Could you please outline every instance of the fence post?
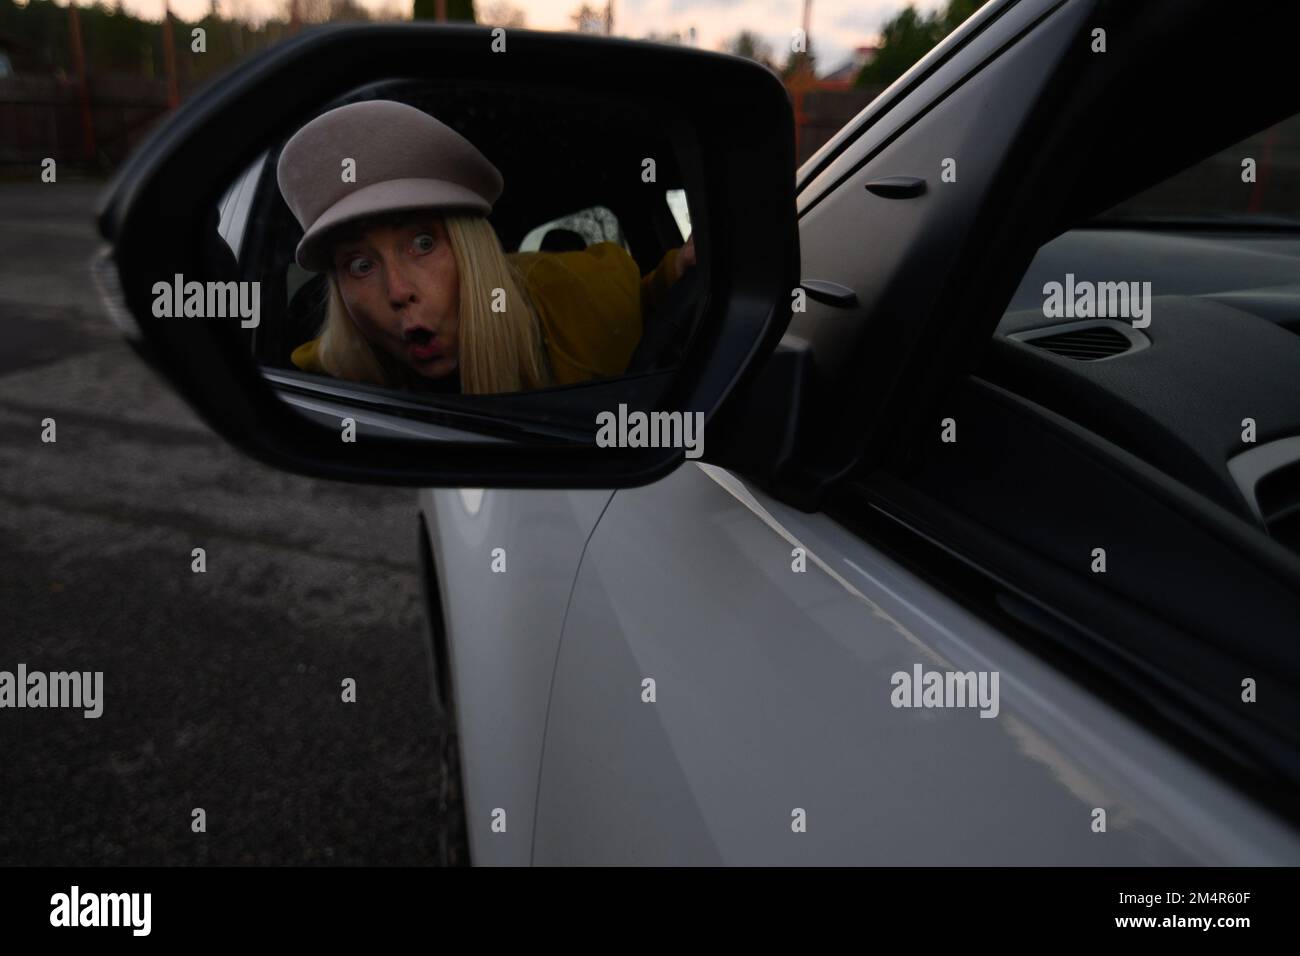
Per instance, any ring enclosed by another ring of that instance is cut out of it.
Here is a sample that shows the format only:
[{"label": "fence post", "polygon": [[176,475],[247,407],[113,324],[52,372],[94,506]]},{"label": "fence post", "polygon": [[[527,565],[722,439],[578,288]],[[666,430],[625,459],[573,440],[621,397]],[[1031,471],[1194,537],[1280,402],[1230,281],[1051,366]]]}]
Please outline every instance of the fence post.
[{"label": "fence post", "polygon": [[82,125],[84,158],[89,162],[94,163],[96,156],[96,147],[83,45],[76,4],[74,0],[69,3],[70,30],[73,49],[74,63],[78,80],[80,109]]}]

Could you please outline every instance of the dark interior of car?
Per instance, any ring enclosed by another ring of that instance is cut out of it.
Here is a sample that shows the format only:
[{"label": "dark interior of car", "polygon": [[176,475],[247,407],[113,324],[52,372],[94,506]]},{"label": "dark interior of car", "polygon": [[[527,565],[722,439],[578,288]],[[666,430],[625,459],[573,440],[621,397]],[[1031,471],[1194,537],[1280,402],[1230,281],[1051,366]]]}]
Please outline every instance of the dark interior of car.
[{"label": "dark interior of car", "polygon": [[[1300,556],[1300,111],[1296,88],[1268,82],[1259,45],[1242,42],[1239,34],[1259,37],[1248,21],[1161,21],[1152,8],[1147,28],[1186,34],[1187,43],[1172,45],[1166,59],[1133,58],[1108,77],[1097,76],[1096,95],[1082,114],[1083,128],[1105,130],[1080,149],[1068,199],[1050,239],[1039,247],[975,369],[975,376],[1063,417],[1204,496],[1216,506],[1266,532],[1275,543]],[[1043,298],[1048,283],[1067,277],[1082,284],[1142,279],[1152,296],[1147,324],[1115,316],[1046,317]],[[1232,57],[1232,70],[1187,69],[1182,61],[1206,33],[1214,33]]]},{"label": "dark interior of car", "polygon": [[[1028,398],[1099,434],[1180,480],[1238,516],[1261,525],[1275,539],[1300,553],[1300,447],[1265,473],[1232,466],[1269,445],[1300,435],[1300,234],[1087,228],[1067,233],[1041,248],[994,336],[979,376]],[[1150,327],[1135,330],[1127,320],[1096,318],[1080,321],[1044,318],[1042,288],[1070,272],[1080,283],[1138,275],[1151,282]],[[1254,442],[1243,442],[1248,420],[1254,423]]]},{"label": "dark interior of car", "polygon": [[[1114,699],[1140,710],[1165,732],[1204,745],[1199,758],[1247,770],[1263,796],[1300,783],[1300,663],[1290,640],[1300,620],[1300,282],[1300,102],[1295,89],[1260,82],[1244,52],[1234,71],[1208,74],[1141,61],[1081,108],[1080,127],[1106,131],[1073,151],[1062,201],[990,334],[915,427],[913,442],[833,504],[836,515],[886,515],[869,526],[878,541],[904,527],[895,554],[935,573],[939,554],[970,604],[1036,636],[1039,648]],[[1149,282],[1146,315],[1060,315],[1046,306],[1049,283]],[[1243,704],[1243,681],[1267,680],[1271,698]],[[1199,193],[1179,178],[1210,170]],[[955,422],[954,440],[942,439],[941,418]],[[1240,98],[1225,88],[1242,82]]]},{"label": "dark interior of car", "polygon": [[[877,472],[860,498],[846,496],[842,514],[880,507],[951,560],[949,586],[1005,625],[1053,638],[1045,653],[1064,655],[1080,678],[1116,700],[1133,701],[1166,734],[1203,743],[1202,759],[1249,775],[1263,798],[1300,783],[1300,701],[1286,689],[1300,685],[1300,670],[1291,643],[1300,615],[1300,372],[1300,300],[1295,287],[1300,241],[1295,235],[1224,236],[1079,229],[1043,247],[975,370],[948,390],[941,407],[956,423],[956,441],[943,443],[937,426],[908,468]],[[1047,275],[1060,276],[1063,256],[1080,276],[1123,275],[1157,275],[1171,243],[1190,265],[1151,300],[1149,328],[1111,319],[1055,320],[1043,316],[1042,289]],[[1242,706],[1242,681],[1265,679],[1273,693],[1259,706]],[[1114,262],[1079,255],[1088,246],[1105,249]],[[889,528],[871,525],[873,540],[888,542]],[[914,539],[908,537],[897,556],[907,561]],[[936,573],[933,556],[915,565]]]},{"label": "dark interior of car", "polygon": [[[1201,495],[1214,506],[1256,527],[1294,556],[1300,556],[1300,105],[1295,90],[1254,83],[1255,66],[1243,63],[1238,82],[1258,92],[1231,109],[1222,109],[1223,78],[1164,68],[1164,64],[1142,62],[1119,73],[1087,109],[1085,122],[1107,130],[1081,153],[1061,217],[1038,249],[961,390],[976,382],[1002,389],[1049,415],[1056,415]],[[1079,316],[1047,314],[1045,292],[1066,279],[1081,286],[1142,280],[1150,299],[1145,320],[1096,312]],[[976,513],[996,513],[973,502]],[[1141,88],[1141,102],[1127,94]]]}]

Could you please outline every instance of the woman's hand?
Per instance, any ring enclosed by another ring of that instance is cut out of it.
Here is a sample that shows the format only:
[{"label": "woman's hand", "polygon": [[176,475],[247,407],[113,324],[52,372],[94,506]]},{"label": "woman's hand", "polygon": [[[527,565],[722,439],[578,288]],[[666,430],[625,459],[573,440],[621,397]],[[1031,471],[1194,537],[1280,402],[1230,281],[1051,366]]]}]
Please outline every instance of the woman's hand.
[{"label": "woman's hand", "polygon": [[692,236],[679,250],[675,262],[675,276],[674,281],[679,280],[683,274],[686,268],[695,266],[696,262],[695,251]]}]

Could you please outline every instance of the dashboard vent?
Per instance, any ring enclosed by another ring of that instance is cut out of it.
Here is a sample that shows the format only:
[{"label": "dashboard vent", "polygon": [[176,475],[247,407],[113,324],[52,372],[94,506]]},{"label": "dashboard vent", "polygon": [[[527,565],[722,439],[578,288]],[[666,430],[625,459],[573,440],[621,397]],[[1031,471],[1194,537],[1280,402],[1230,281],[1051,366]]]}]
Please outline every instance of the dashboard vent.
[{"label": "dashboard vent", "polygon": [[1228,470],[1255,516],[1275,540],[1300,555],[1300,436],[1276,440],[1241,453],[1227,462]]},{"label": "dashboard vent", "polygon": [[1129,351],[1132,343],[1122,334],[1107,325],[1088,329],[1058,333],[1034,339],[1030,344],[1064,357],[1088,361],[1111,357]]},{"label": "dashboard vent", "polygon": [[1112,320],[1090,320],[1012,333],[1009,338],[1069,359],[1084,361],[1096,361],[1111,358],[1148,347],[1151,341],[1127,324]]}]

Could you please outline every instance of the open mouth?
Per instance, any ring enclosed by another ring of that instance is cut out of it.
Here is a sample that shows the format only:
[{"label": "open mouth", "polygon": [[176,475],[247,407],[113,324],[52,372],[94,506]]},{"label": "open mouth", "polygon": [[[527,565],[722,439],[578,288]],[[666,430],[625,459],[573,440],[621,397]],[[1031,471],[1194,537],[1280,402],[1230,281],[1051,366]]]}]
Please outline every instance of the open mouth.
[{"label": "open mouth", "polygon": [[417,327],[406,332],[404,336],[412,356],[418,360],[427,360],[441,355],[444,349],[441,342],[434,333],[427,329]]}]

